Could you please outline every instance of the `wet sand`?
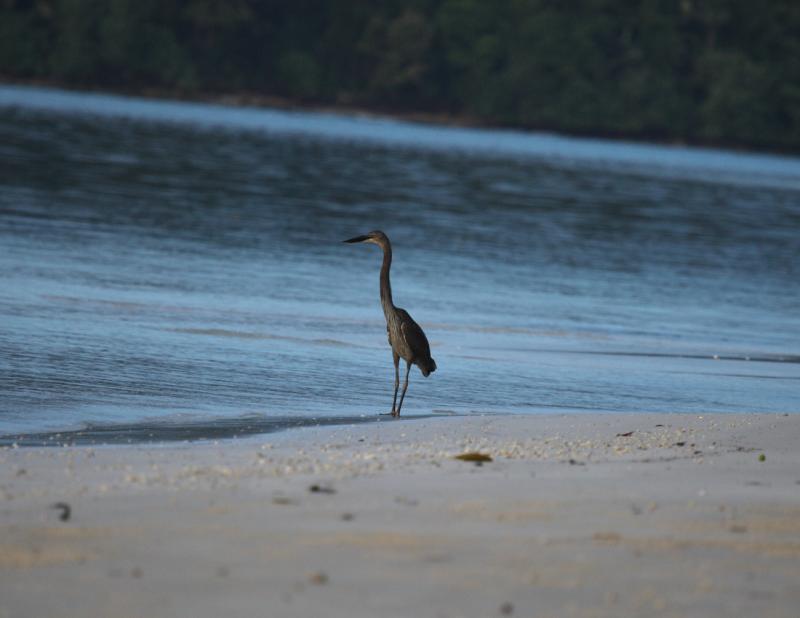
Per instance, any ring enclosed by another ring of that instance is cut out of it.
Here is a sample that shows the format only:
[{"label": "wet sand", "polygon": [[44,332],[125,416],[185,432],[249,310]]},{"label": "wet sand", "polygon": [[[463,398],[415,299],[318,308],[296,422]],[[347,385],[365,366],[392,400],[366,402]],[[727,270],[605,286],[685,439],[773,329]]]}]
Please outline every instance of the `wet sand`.
[{"label": "wet sand", "polygon": [[[588,415],[443,418],[300,430],[214,444],[0,449],[0,617],[11,616],[343,616],[453,617],[462,616],[610,617],[635,616],[798,616],[800,590],[800,415]],[[453,459],[457,455],[478,452],[493,460],[479,463]]]}]

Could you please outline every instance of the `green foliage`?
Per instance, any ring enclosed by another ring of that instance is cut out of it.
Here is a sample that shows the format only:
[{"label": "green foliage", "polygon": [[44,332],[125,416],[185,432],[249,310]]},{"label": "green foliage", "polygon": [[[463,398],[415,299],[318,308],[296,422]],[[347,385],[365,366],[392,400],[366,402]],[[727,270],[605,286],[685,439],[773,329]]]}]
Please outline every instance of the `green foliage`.
[{"label": "green foliage", "polygon": [[293,50],[281,53],[278,63],[278,72],[280,80],[285,84],[285,89],[289,95],[303,99],[311,99],[318,95],[320,90],[320,70],[315,58],[306,52]]},{"label": "green foliage", "polygon": [[0,75],[24,79],[45,78],[68,84],[130,90],[157,88],[175,91],[249,91],[309,101],[375,106],[397,110],[468,114],[489,123],[585,134],[613,135],[800,150],[800,4],[792,0],[775,0],[756,6],[744,0],[639,0],[630,4],[609,0],[495,0],[392,0],[382,3],[353,0],[334,3],[321,0],[25,0],[0,0]]},{"label": "green foliage", "polygon": [[368,87],[371,97],[377,100],[393,100],[399,103],[412,102],[424,88],[429,71],[430,46],[433,38],[433,29],[424,16],[413,10],[408,10],[389,21],[374,19],[369,22],[361,46],[361,51],[374,62]]},{"label": "green foliage", "polygon": [[46,72],[47,44],[47,28],[46,24],[47,16],[37,11],[31,9],[26,11],[15,9],[15,3],[0,4],[0,72],[6,72],[25,77],[38,76]]}]

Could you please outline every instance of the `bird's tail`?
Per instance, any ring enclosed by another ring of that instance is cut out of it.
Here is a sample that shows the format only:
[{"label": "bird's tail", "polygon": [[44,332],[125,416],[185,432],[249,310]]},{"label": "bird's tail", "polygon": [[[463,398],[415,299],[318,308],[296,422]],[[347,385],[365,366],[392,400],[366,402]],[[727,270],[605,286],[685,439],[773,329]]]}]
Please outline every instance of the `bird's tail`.
[{"label": "bird's tail", "polygon": [[435,361],[431,356],[426,363],[420,364],[420,368],[422,373],[424,377],[428,377],[430,373],[434,372],[438,368]]}]

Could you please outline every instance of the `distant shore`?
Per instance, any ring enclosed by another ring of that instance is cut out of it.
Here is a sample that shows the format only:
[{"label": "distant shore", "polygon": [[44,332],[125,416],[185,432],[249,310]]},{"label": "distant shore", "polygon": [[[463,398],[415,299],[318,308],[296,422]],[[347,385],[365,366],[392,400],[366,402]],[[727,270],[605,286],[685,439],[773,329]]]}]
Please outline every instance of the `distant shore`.
[{"label": "distant shore", "polygon": [[53,80],[21,80],[0,75],[0,84],[54,88],[75,92],[84,92],[154,99],[209,103],[234,107],[248,107],[294,111],[303,111],[335,114],[345,116],[383,118],[415,123],[446,126],[545,133],[575,138],[614,140],[642,144],[721,149],[745,153],[797,156],[797,152],[791,149],[777,147],[769,149],[748,147],[734,142],[706,140],[665,139],[661,136],[647,136],[599,131],[591,132],[569,133],[546,127],[530,127],[492,123],[475,116],[467,115],[393,109],[340,104],[326,104],[252,92],[238,92],[222,93],[174,90],[153,88],[130,89],[108,89],[85,86],[78,87]]},{"label": "distant shore", "polygon": [[790,618],[800,604],[800,471],[800,414],[585,414],[457,417],[299,430],[216,443],[116,447],[0,448],[0,615],[95,616],[492,616],[584,617],[753,615]]},{"label": "distant shore", "polygon": [[150,88],[130,89],[107,89],[88,86],[77,86],[53,80],[22,80],[0,75],[0,84],[54,88],[75,92],[87,92],[156,99],[207,103],[243,107],[258,107],[285,110],[308,111],[354,116],[365,116],[396,119],[411,122],[452,126],[491,128],[513,128],[493,125],[471,116],[428,112],[413,112],[364,107],[356,105],[332,104],[324,104],[253,92],[239,92],[221,93]]}]

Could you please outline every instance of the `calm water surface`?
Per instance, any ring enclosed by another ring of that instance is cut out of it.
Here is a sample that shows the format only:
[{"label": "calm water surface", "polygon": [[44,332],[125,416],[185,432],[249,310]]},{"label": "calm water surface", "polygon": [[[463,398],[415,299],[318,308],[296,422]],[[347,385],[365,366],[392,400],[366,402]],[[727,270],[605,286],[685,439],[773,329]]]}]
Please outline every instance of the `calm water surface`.
[{"label": "calm water surface", "polygon": [[394,302],[408,309],[427,331],[440,370],[425,380],[415,368],[403,412],[410,415],[581,411],[800,412],[800,159],[626,144],[509,132],[438,128],[380,120],[142,100],[0,86],[0,433],[2,442],[64,441],[46,432],[80,430],[66,440],[112,441],[227,437],[310,423],[368,422],[391,407],[393,369],[378,298],[379,248],[369,245],[342,245],[341,240],[379,227],[394,242]]}]

